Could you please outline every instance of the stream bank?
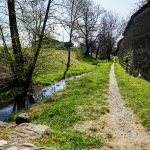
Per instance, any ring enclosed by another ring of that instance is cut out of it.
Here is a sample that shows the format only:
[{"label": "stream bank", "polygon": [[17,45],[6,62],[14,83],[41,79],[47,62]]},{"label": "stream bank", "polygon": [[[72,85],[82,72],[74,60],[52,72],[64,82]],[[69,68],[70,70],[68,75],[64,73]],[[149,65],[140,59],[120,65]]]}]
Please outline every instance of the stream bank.
[{"label": "stream bank", "polygon": [[[39,92],[34,93],[33,96],[33,97],[36,102],[39,101],[40,101],[47,97],[52,95],[54,93],[60,90],[64,89],[64,88],[66,85],[67,81],[71,80],[75,78],[79,78],[90,73],[92,72],[90,72],[88,73],[84,73],[80,75],[69,77],[65,79],[63,79],[59,81],[55,82],[39,91]],[[12,103],[1,109],[0,110],[0,121],[4,121],[5,120],[12,114],[13,110],[13,108],[14,104]],[[26,108],[27,110],[30,106],[31,105],[27,99],[26,104]]]}]

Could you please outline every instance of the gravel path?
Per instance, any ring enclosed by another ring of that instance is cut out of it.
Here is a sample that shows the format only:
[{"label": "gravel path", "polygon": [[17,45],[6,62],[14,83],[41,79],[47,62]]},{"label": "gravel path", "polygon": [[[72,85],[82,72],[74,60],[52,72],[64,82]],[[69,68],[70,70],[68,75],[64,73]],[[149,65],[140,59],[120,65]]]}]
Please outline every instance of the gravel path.
[{"label": "gravel path", "polygon": [[123,102],[121,98],[116,80],[114,70],[114,63],[111,68],[110,76],[109,99],[110,110],[109,119],[109,129],[111,133],[113,136],[112,140],[110,144],[113,148],[111,149],[120,150],[150,150],[150,133],[144,131],[143,127],[141,127],[135,123],[134,122],[133,116],[133,112],[124,106]]}]

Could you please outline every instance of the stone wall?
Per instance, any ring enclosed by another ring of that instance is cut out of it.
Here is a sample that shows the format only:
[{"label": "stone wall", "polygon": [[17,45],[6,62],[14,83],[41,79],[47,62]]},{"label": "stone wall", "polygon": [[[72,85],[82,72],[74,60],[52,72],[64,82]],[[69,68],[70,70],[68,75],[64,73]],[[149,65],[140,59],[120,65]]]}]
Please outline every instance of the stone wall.
[{"label": "stone wall", "polygon": [[[144,6],[132,16],[127,26],[123,35],[124,35],[124,37],[118,44],[119,53],[118,54],[120,62],[124,67],[125,68],[129,68],[127,69],[131,74],[136,75],[141,74],[142,76],[146,78],[150,78],[150,3],[149,3]],[[128,62],[125,62],[123,58],[128,57]]]}]

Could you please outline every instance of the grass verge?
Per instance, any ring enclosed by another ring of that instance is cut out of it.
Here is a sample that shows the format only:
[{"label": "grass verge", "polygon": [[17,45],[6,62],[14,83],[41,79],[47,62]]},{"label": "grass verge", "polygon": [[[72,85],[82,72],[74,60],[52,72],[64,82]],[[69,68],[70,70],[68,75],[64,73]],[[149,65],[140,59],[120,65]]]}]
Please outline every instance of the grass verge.
[{"label": "grass verge", "polygon": [[150,82],[147,81],[141,78],[136,78],[127,74],[123,68],[117,63],[115,65],[115,71],[118,84],[120,91],[120,92],[122,96],[125,101],[126,105],[131,108],[138,117],[143,125],[148,129],[146,130],[150,130]]},{"label": "grass verge", "polygon": [[35,104],[29,111],[33,123],[39,124],[43,124],[47,125],[51,128],[53,132],[51,137],[47,136],[43,137],[40,141],[33,141],[36,145],[40,146],[53,147],[57,148],[59,150],[72,150],[70,149],[79,150],[89,148],[99,148],[105,145],[105,141],[108,137],[107,134],[101,134],[101,131],[104,127],[106,122],[105,119],[105,115],[109,110],[107,100],[107,96],[109,81],[109,74],[111,63],[101,63],[94,72],[79,79],[75,79],[68,82],[67,87],[63,90],[57,93],[51,97],[42,102]]}]

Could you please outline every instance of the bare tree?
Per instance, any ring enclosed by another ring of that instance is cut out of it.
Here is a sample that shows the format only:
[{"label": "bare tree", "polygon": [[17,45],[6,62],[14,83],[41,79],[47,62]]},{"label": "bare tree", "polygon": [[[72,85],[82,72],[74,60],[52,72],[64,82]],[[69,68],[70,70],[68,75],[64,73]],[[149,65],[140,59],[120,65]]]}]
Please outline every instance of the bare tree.
[{"label": "bare tree", "polygon": [[25,106],[25,98],[27,95],[29,90],[32,83],[33,72],[35,68],[36,64],[39,54],[41,47],[42,41],[44,36],[44,32],[46,27],[46,25],[48,18],[49,13],[51,4],[52,4],[52,0],[48,0],[47,8],[44,16],[42,19],[41,23],[42,25],[37,29],[39,30],[38,35],[38,40],[35,47],[34,48],[34,53],[33,58],[28,66],[25,65],[25,58],[23,54],[20,40],[20,36],[18,30],[17,22],[16,9],[15,4],[16,4],[14,0],[7,0],[8,8],[9,20],[9,24],[10,28],[12,45],[14,61],[13,62],[14,73],[13,71],[14,78],[16,82],[15,82],[20,89],[15,98],[15,104],[14,108],[15,110],[17,104],[18,108],[26,107]]},{"label": "bare tree", "polygon": [[101,26],[99,30],[99,33],[97,41],[98,43],[97,53],[96,54],[98,55],[100,49],[105,55],[106,53],[106,56],[109,62],[110,60],[110,56],[113,49],[115,45],[117,40],[121,34],[122,32],[122,26],[117,15],[116,15],[111,12],[106,12],[102,19]]},{"label": "bare tree", "polygon": [[[21,1],[17,1],[16,6],[17,14],[17,18],[19,22],[18,22],[20,26],[21,30],[25,30],[25,31],[28,35],[26,40],[29,42],[28,47],[32,47],[33,48],[36,44],[37,46],[37,40],[38,42],[40,32],[42,28],[42,23],[44,19],[45,13],[45,1],[37,0],[27,0],[29,1],[23,0],[19,0]],[[50,13],[49,16],[50,18]]]},{"label": "bare tree", "polygon": [[99,6],[94,5],[93,1],[91,0],[83,0],[82,9],[82,15],[80,19],[78,21],[78,30],[79,28],[78,32],[80,32],[79,34],[80,38],[82,38],[84,40],[86,47],[85,57],[89,57],[90,48],[91,36],[95,35],[93,34],[97,29],[97,24],[99,20],[99,18],[103,11]]},{"label": "bare tree", "polygon": [[14,58],[15,62],[14,60],[14,74],[15,82],[17,82],[17,84],[21,85],[23,84],[24,76],[23,78],[24,74],[24,59],[21,49],[21,45],[19,35],[17,24],[16,16],[15,5],[15,1],[13,0],[9,0],[7,1],[8,7],[9,19],[9,23],[11,35],[12,46],[13,50]]},{"label": "bare tree", "polygon": [[140,0],[140,1],[136,3],[137,7],[135,10],[136,12],[138,10],[145,5],[145,4],[150,3],[150,0]]},{"label": "bare tree", "polygon": [[72,41],[73,37],[73,33],[76,29],[77,25],[77,21],[80,16],[81,16],[82,0],[63,0],[63,6],[65,9],[65,14],[67,14],[67,17],[66,15],[64,20],[61,20],[61,23],[69,29],[69,33],[68,31],[69,37],[69,43],[67,48],[68,50],[68,57],[66,66],[66,70],[64,72],[64,79],[66,75],[66,74],[69,69],[70,65],[71,51],[70,53],[71,49]]}]

